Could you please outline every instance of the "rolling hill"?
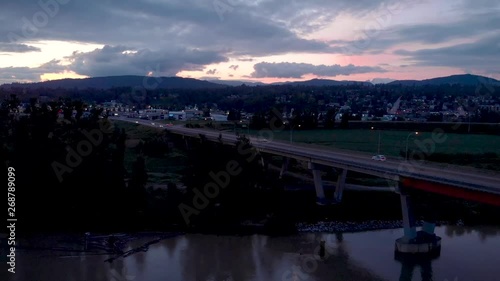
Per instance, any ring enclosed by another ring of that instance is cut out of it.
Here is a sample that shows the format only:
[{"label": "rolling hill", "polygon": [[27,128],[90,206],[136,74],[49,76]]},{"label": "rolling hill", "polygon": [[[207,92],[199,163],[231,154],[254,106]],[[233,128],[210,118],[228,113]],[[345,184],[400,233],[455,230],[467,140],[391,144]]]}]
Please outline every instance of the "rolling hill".
[{"label": "rolling hill", "polygon": [[[357,85],[370,86],[374,84],[366,81],[341,81],[325,79],[315,79],[304,81],[279,82],[270,84],[266,84],[259,82],[248,82],[233,80],[215,80],[207,81],[190,78],[174,77],[156,77],[134,76],[130,75],[128,76],[120,76],[98,77],[79,79],[66,79],[32,83],[14,83],[1,85],[0,88],[19,88],[32,89],[41,88],[54,89],[58,88],[67,89],[86,89],[90,88],[99,89],[108,89],[116,87],[128,87],[153,90],[156,89],[213,89],[244,85],[251,86],[284,85],[301,86],[346,86]],[[487,77],[468,74],[462,75],[455,75],[422,80],[398,80],[385,84],[389,85],[419,86],[428,85],[446,85],[457,84],[467,86],[473,86],[482,84],[488,86],[500,86],[500,81]]]},{"label": "rolling hill", "polygon": [[99,77],[79,79],[69,79],[55,80],[42,82],[21,84],[19,83],[5,84],[0,87],[6,88],[17,87],[30,89],[39,88],[46,88],[53,89],[57,88],[74,89],[74,88],[81,89],[93,88],[98,89],[109,89],[115,87],[131,87],[141,89],[145,88],[148,89],[192,89],[215,88],[223,88],[228,86],[190,78],[172,77],[161,77],[129,76],[112,76],[108,77]]},{"label": "rolling hill", "polygon": [[397,85],[412,86],[435,85],[452,85],[457,84],[465,86],[475,86],[481,84],[496,86],[500,86],[500,81],[487,77],[469,74],[465,74],[461,75],[454,75],[429,79],[421,80],[398,80],[388,83],[388,85]]}]

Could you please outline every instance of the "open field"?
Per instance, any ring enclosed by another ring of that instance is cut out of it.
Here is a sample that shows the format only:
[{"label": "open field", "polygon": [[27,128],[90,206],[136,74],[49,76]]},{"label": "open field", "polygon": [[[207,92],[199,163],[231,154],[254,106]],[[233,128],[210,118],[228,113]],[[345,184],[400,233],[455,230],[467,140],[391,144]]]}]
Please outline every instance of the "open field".
[{"label": "open field", "polygon": [[[327,146],[341,149],[352,150],[376,154],[378,149],[379,137],[379,132],[374,130],[344,130],[337,129],[333,130],[315,130],[293,131],[293,142],[314,144]],[[489,135],[459,134],[447,133],[435,139],[444,139],[444,141],[439,143],[435,141],[432,142],[435,146],[433,153],[443,153],[450,154],[465,153],[472,154],[493,153],[500,154],[500,136]],[[380,131],[380,154],[384,154],[390,156],[400,156],[400,151],[405,151],[407,139],[408,138],[408,150],[420,150],[418,144],[424,142],[426,143],[432,140],[433,133],[428,132],[424,132],[417,135],[412,134],[408,137],[411,132],[407,131]],[[290,141],[290,131],[278,131],[273,133],[274,139]],[[250,131],[250,135],[257,135],[258,131]]]},{"label": "open field", "polygon": [[[432,141],[433,133],[429,132],[421,132],[417,135],[408,136],[412,131],[387,131],[382,130],[380,133],[380,154],[398,157],[401,151],[405,151],[408,138],[408,150],[421,150],[418,144],[423,142],[426,143],[430,141],[436,146],[432,152],[435,153],[456,154],[461,153],[473,154],[492,153],[500,154],[500,136],[494,135],[466,134],[460,134],[446,133],[442,136],[435,137],[436,140],[445,139],[441,142],[437,141]],[[341,149],[352,150],[376,154],[378,152],[379,136],[379,131],[375,130],[357,130],[353,129],[347,130],[336,129],[332,130],[293,130],[293,142],[321,145]],[[155,135],[158,130],[154,128],[116,121],[120,128],[125,128],[131,139],[136,138],[146,138]],[[290,141],[290,130],[273,131],[273,138],[279,140]],[[238,128],[235,130],[241,134],[259,135],[259,131]],[[190,123],[204,125],[207,121],[190,122]],[[175,124],[182,124],[187,123],[180,121],[174,121]]]},{"label": "open field", "polygon": [[[177,149],[173,148],[166,157],[151,157],[145,156],[146,169],[149,177],[148,181],[149,183],[158,184],[177,183],[181,181],[182,170],[185,169],[186,156],[181,153]],[[129,174],[132,170],[133,163],[136,161],[138,154],[135,148],[141,140],[145,141],[162,135],[162,131],[158,129],[137,124],[133,124],[128,122],[113,121],[116,126],[121,129],[125,129],[127,136],[124,165]]]},{"label": "open field", "polygon": [[[350,150],[368,153],[373,155],[378,153],[379,147],[379,133],[380,135],[380,153],[393,158],[401,158],[408,143],[408,150],[421,152],[428,161],[437,162],[495,170],[500,170],[500,135],[463,134],[445,133],[441,135],[434,134],[430,132],[421,132],[417,135],[410,131],[369,130],[353,129],[346,130],[335,129],[331,130],[293,130],[293,143],[316,145],[337,149]],[[131,135],[144,136],[151,134],[157,129],[144,127],[124,122],[119,122],[131,130]],[[290,142],[291,131],[287,130],[273,132],[271,137],[266,133],[263,137]],[[259,131],[226,126],[226,132],[230,133],[235,130],[240,134],[259,135]]]}]

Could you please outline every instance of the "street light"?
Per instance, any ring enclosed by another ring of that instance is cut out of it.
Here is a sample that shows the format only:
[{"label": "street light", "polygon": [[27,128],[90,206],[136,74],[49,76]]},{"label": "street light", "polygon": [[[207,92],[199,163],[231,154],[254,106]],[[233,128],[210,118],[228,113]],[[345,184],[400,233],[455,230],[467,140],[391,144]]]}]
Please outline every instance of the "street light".
[{"label": "street light", "polygon": [[408,145],[409,137],[414,134],[417,135],[420,133],[418,132],[412,132],[408,134],[406,142],[406,155],[405,159],[408,160]]},{"label": "street light", "polygon": [[[381,138],[381,130],[378,130],[378,148],[377,153],[379,156],[380,152]],[[371,130],[374,130],[374,127],[371,127]]]},{"label": "street light", "polygon": [[[295,126],[292,126],[290,132],[290,143],[293,143],[293,131]],[[298,127],[300,128],[301,126],[299,123]]]}]

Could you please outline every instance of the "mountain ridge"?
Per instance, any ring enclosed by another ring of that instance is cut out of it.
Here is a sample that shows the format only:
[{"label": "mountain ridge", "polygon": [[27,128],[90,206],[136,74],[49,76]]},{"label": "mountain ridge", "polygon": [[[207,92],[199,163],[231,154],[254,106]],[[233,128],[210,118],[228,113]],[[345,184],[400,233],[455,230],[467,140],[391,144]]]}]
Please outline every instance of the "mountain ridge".
[{"label": "mountain ridge", "polygon": [[500,81],[492,78],[478,75],[468,74],[459,74],[457,75],[452,75],[443,77],[439,77],[421,80],[397,80],[386,84],[389,85],[400,85],[409,86],[416,85],[414,86],[431,85],[443,85],[450,84],[448,85],[458,84],[466,86],[473,86],[481,84],[491,85],[496,86],[500,86]]},{"label": "mountain ridge", "polygon": [[[0,88],[14,88],[18,87],[26,89],[45,88],[53,89],[57,88],[74,89],[109,89],[117,87],[130,87],[149,90],[160,89],[213,89],[239,86],[243,85],[250,86],[267,86],[280,85],[303,86],[334,86],[357,85],[369,86],[374,84],[368,81],[359,81],[320,79],[317,78],[304,81],[291,81],[266,84],[258,81],[254,82],[234,80],[201,80],[192,78],[174,77],[157,77],[126,75],[114,76],[96,77],[77,79],[70,78],[40,82],[30,83],[13,83],[0,85]],[[385,85],[419,86],[428,85],[450,85],[457,84],[467,86],[473,86],[482,84],[486,86],[500,86],[500,81],[489,77],[470,74],[460,74],[448,76],[420,80],[396,80],[388,83]]]}]

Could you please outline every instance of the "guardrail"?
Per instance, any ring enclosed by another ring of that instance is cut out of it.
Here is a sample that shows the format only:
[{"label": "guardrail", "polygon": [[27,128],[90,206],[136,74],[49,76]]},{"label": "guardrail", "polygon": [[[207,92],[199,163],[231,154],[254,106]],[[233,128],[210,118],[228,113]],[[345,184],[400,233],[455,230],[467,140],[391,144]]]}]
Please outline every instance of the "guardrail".
[{"label": "guardrail", "polygon": [[[437,177],[425,171],[425,167],[420,167],[421,171],[417,173],[405,171],[398,168],[391,168],[374,166],[371,164],[361,163],[353,160],[339,159],[347,156],[339,154],[340,158],[335,158],[336,152],[324,150],[325,153],[334,154],[329,156],[318,155],[304,151],[291,150],[271,145],[267,143],[256,142],[252,144],[258,149],[265,151],[268,153],[278,153],[293,158],[310,159],[310,161],[323,162],[318,164],[326,165],[334,167],[342,166],[363,170],[364,173],[370,174],[370,172],[374,173],[387,175],[387,178],[393,178],[405,177],[415,179],[428,181],[436,183],[449,185],[471,190],[496,194],[500,194],[500,179],[497,187],[486,184],[479,184],[469,181],[458,180],[445,177]],[[189,133],[184,131],[170,130],[174,133],[194,137],[199,137],[200,133],[198,132]],[[218,137],[210,135],[202,134],[209,140],[214,141],[218,141]],[[236,137],[228,139],[231,141],[237,141]],[[320,149],[314,148],[315,151],[320,152]]]}]

